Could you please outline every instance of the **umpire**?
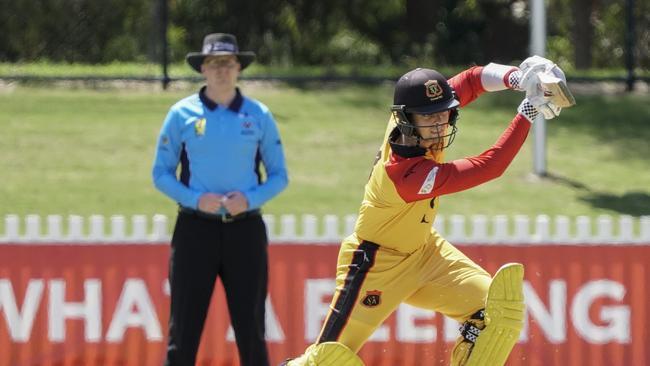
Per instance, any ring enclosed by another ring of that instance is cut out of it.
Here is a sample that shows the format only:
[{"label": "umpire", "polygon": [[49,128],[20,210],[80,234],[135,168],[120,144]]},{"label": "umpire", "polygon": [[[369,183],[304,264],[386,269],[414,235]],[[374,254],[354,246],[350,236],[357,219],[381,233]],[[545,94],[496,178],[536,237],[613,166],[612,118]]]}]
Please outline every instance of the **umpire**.
[{"label": "umpire", "polygon": [[[171,305],[166,365],[194,365],[206,316],[217,277],[221,276],[242,365],[265,366],[269,364],[265,340],[265,302],[268,276],[266,228],[261,216],[260,207],[283,190],[288,184],[286,165],[278,129],[270,111],[264,104],[243,95],[236,85],[240,73],[256,58],[253,52],[239,51],[236,38],[231,34],[214,33],[204,37],[202,52],[188,53],[186,60],[192,68],[204,76],[206,84],[195,94],[181,100],[171,107],[160,132],[152,174],[155,187],[179,204],[179,211],[172,239],[169,275],[171,290]],[[264,164],[265,180],[260,171],[260,164]]]}]

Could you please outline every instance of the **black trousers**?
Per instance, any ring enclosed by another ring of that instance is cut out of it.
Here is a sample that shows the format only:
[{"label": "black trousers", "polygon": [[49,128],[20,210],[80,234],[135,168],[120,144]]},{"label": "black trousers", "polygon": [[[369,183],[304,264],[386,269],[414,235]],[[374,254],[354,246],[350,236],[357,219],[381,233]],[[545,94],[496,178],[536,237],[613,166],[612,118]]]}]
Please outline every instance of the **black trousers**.
[{"label": "black trousers", "polygon": [[221,278],[225,291],[229,311],[242,366],[269,366],[268,354],[265,341],[265,300],[267,292],[268,270],[268,260],[266,228],[261,216],[249,217],[227,223],[182,212],[178,216],[172,239],[169,276],[171,291],[171,306],[169,326],[169,336],[166,365],[194,366],[203,328],[217,276]]}]

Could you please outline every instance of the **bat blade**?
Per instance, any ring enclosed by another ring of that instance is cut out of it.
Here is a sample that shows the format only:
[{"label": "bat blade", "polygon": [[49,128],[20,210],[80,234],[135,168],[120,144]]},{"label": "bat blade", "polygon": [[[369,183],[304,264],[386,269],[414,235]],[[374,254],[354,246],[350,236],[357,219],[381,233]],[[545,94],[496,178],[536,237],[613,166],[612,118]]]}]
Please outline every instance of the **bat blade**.
[{"label": "bat blade", "polygon": [[552,75],[545,73],[539,73],[538,76],[544,91],[544,96],[548,98],[554,104],[559,107],[565,108],[570,107],[576,104],[575,99],[568,87],[565,81]]}]

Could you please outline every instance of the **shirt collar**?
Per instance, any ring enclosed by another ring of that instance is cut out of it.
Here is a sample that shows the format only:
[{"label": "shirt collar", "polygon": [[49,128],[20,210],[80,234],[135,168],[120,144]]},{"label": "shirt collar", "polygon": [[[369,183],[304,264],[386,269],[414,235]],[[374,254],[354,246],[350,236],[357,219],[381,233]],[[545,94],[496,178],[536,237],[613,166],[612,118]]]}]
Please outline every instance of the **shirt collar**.
[{"label": "shirt collar", "polygon": [[[209,110],[213,111],[218,108],[218,104],[213,101],[206,96],[205,92],[207,87],[203,86],[199,92],[199,97],[201,101]],[[241,93],[239,88],[236,88],[236,93],[235,97],[228,107],[232,112],[238,113],[243,103],[243,97]]]}]

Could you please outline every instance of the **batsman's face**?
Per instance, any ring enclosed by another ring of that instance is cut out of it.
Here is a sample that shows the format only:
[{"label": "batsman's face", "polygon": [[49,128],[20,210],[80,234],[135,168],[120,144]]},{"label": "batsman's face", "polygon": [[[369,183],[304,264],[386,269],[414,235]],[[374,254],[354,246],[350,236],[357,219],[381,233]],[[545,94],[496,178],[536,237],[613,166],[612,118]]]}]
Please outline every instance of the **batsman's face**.
[{"label": "batsman's face", "polygon": [[209,85],[222,88],[234,88],[240,73],[241,66],[235,55],[225,55],[223,56],[212,56],[206,57],[201,67],[201,71]]},{"label": "batsman's face", "polygon": [[426,149],[435,150],[441,150],[445,145],[445,137],[447,137],[447,131],[449,124],[450,110],[429,114],[413,114],[413,122],[417,128],[421,137],[420,146]]}]

